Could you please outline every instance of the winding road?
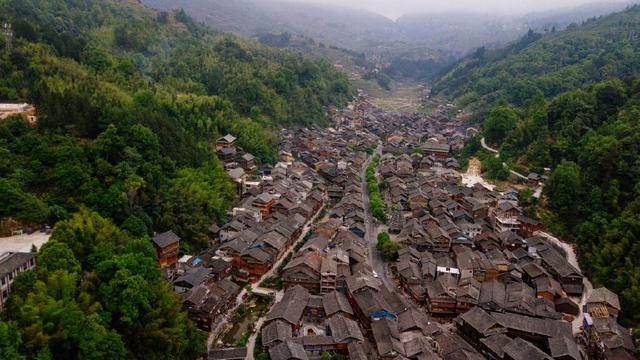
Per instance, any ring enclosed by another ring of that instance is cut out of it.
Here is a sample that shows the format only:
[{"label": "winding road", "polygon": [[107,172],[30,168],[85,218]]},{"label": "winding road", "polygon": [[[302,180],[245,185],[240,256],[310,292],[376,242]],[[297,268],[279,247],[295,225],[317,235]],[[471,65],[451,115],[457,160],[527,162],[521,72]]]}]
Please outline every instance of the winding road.
[{"label": "winding road", "polygon": [[[482,137],[480,142],[483,149],[495,154],[495,157],[498,158],[499,156],[499,151],[496,149],[492,148],[487,145],[484,137]],[[508,169],[509,173],[523,180],[527,181],[528,177],[509,168],[507,164],[504,162],[501,164]],[[538,186],[534,191],[533,197],[538,198],[540,198],[542,191],[542,184],[538,184]]]},{"label": "winding road", "polygon": [[495,153],[497,158],[498,156],[499,158],[499,151],[490,147],[486,144],[485,137],[482,137],[481,140],[481,146],[486,150],[492,153]]}]

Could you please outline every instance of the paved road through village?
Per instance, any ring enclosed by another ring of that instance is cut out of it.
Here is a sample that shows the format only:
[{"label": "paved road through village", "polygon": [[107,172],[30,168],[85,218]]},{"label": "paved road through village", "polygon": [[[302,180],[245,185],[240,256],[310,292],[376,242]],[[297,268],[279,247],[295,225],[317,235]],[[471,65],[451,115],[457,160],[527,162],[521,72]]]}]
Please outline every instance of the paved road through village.
[{"label": "paved road through village", "polygon": [[[366,232],[365,236],[368,244],[368,260],[373,270],[377,273],[379,278],[385,285],[389,291],[394,291],[396,285],[389,277],[387,272],[385,263],[376,249],[378,230],[377,220],[373,216],[369,204],[369,198],[366,179],[366,169],[372,161],[373,155],[365,164],[361,173],[361,183],[363,196],[363,200],[365,204],[365,224]],[[382,146],[380,144],[374,151],[374,155],[382,155]]]}]

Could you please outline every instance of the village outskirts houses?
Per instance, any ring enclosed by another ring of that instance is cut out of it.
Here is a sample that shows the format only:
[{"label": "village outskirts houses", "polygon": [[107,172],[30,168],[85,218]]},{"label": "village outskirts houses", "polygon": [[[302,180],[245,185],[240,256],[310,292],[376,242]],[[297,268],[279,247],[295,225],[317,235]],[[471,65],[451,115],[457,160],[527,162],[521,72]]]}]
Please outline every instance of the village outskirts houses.
[{"label": "village outskirts houses", "polygon": [[11,293],[11,285],[18,274],[27,271],[35,271],[36,267],[36,253],[16,252],[5,252],[0,255],[0,289],[2,294],[2,298],[0,304],[0,310],[3,310],[6,303]]},{"label": "village outskirts houses", "polygon": [[0,103],[0,121],[4,120],[11,116],[21,116],[31,126],[36,126],[37,122],[36,109],[34,105],[26,103]]}]

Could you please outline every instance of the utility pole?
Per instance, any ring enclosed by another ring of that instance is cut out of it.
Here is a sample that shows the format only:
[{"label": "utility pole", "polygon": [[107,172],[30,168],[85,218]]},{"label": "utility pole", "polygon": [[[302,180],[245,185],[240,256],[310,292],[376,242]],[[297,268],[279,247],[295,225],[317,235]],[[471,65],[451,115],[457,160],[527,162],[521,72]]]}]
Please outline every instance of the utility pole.
[{"label": "utility pole", "polygon": [[11,51],[12,48],[13,32],[11,24],[8,22],[4,21],[2,24],[2,32],[4,37],[5,43],[5,48],[7,52]]}]

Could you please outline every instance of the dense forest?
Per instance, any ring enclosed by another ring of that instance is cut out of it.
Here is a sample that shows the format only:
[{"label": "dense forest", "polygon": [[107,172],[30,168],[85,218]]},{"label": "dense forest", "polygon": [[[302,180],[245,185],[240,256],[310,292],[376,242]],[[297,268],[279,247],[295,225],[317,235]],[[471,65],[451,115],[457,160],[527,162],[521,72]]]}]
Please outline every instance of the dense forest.
[{"label": "dense forest", "polygon": [[[552,169],[544,189],[546,205],[537,212],[559,234],[576,242],[581,266],[597,286],[607,286],[620,295],[623,308],[622,321],[631,327],[640,324],[640,169],[640,43],[637,38],[640,28],[640,7],[636,6],[621,13],[586,22],[581,26],[545,35],[530,33],[519,42],[505,49],[495,51],[481,50],[464,60],[440,80],[436,87],[438,93],[456,97],[464,104],[474,107],[483,123],[483,134],[488,143],[500,148],[500,159],[490,157],[501,170],[503,161],[513,167],[541,172],[546,168]],[[479,149],[477,142],[472,142],[474,149]]]},{"label": "dense forest", "polygon": [[39,250],[38,274],[24,274],[14,282],[15,291],[0,323],[0,358],[121,359],[195,358],[203,351],[203,335],[188,322],[169,286],[161,277],[148,236],[154,231],[173,230],[183,238],[182,247],[193,251],[203,246],[207,226],[224,221],[226,211],[235,199],[235,188],[212,150],[214,140],[228,132],[238,137],[239,145],[265,163],[275,160],[278,127],[326,123],[326,105],[344,105],[353,95],[347,78],[325,61],[310,61],[286,51],[265,47],[232,35],[215,32],[193,21],[183,12],[156,12],[130,0],[0,0],[0,18],[13,26],[14,36],[10,49],[0,52],[0,101],[33,103],[37,108],[38,124],[35,128],[16,116],[0,123],[0,220],[12,219],[26,225],[56,224],[51,240]]},{"label": "dense forest", "polygon": [[504,99],[517,106],[524,106],[526,102],[541,96],[549,98],[570,90],[613,77],[626,77],[640,72],[640,43],[638,39],[640,31],[640,7],[634,6],[625,11],[596,19],[592,19],[579,26],[575,24],[564,31],[552,31],[543,35],[532,31],[519,40],[502,49],[494,50],[479,48],[472,54],[461,61],[435,83],[433,89],[434,93],[456,98],[461,105],[476,105],[480,109],[487,109],[498,101]]}]

